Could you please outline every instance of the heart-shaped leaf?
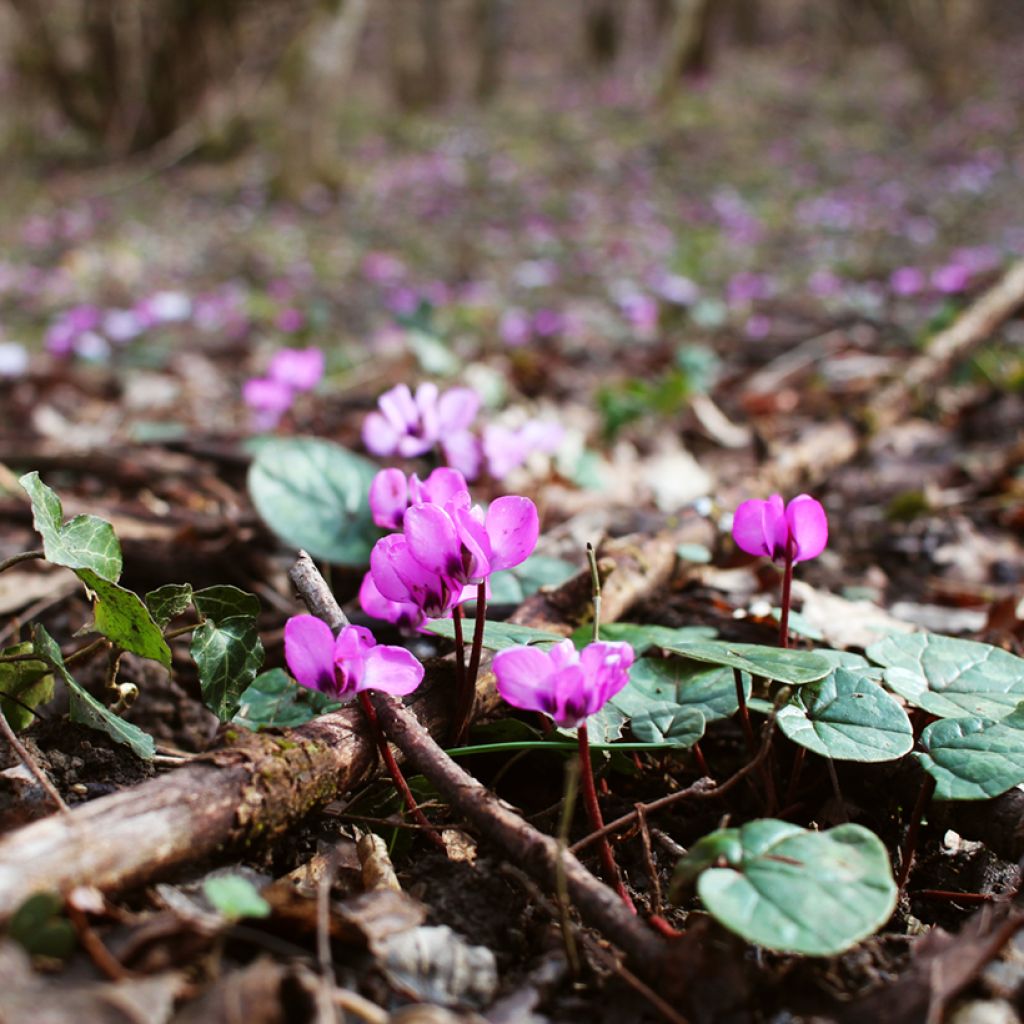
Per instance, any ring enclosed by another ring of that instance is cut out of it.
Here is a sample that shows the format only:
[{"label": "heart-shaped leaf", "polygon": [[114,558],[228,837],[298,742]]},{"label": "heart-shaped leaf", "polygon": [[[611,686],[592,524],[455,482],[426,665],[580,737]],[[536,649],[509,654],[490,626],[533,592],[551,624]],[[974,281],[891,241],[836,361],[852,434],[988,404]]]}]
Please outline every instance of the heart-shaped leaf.
[{"label": "heart-shaped leaf", "polygon": [[159,662],[169,669],[171,664],[171,652],[160,630],[143,601],[133,592],[102,578],[90,570],[81,569],[76,572],[94,597],[95,630],[125,650]]},{"label": "heart-shaped leaf", "polygon": [[697,891],[708,912],[725,926],[749,941],[769,949],[825,957],[843,952],[885,924],[896,905],[897,890],[884,844],[862,825],[845,824],[824,832],[809,831],[781,820],[755,820],[737,829],[722,829],[698,841],[678,865],[673,889],[697,876]]},{"label": "heart-shaped leaf", "polygon": [[56,493],[42,482],[37,471],[21,476],[19,482],[31,499],[34,527],[42,538],[46,559],[51,563],[73,569],[88,569],[105,580],[116,582],[122,573],[122,559],[120,546],[111,524],[92,515],[78,515],[64,525],[62,503]]},{"label": "heart-shaped leaf", "polygon": [[[52,698],[54,683],[52,672],[46,663],[39,661],[0,662],[0,711],[14,730],[19,731],[31,725],[35,717],[31,710]],[[33,645],[27,642],[4,649],[0,654],[7,655],[24,655],[32,653]]]},{"label": "heart-shaped leaf", "polygon": [[190,650],[198,669],[201,688],[205,704],[224,721],[230,720],[238,710],[240,696],[250,686],[263,663],[264,651],[254,620],[248,615],[225,619],[218,623],[208,620],[196,628],[192,635]]},{"label": "heart-shaped leaf", "polygon": [[[703,626],[673,627],[616,622],[602,625],[600,631],[602,640],[629,642],[638,656],[655,647],[663,648],[692,641],[714,638],[717,634],[715,628]],[[593,640],[593,628],[591,624],[586,624],[575,630],[572,636],[575,645],[581,649]]]},{"label": "heart-shaped leaf", "polygon": [[248,489],[257,511],[272,531],[288,545],[306,550],[313,556],[341,565],[360,566],[367,564],[372,546],[381,533],[372,521],[368,501],[369,486],[378,466],[336,444],[313,438],[269,440],[261,445],[248,473]]},{"label": "heart-shaped leaf", "polygon": [[215,585],[193,593],[193,602],[198,612],[205,618],[215,623],[219,623],[228,618],[241,617],[257,618],[261,610],[260,600],[254,595],[231,585]]},{"label": "heart-shaped leaf", "polygon": [[973,717],[946,719],[933,723],[923,730],[920,741],[924,751],[916,754],[925,769],[936,781],[935,798],[941,800],[980,800],[998,796],[1024,781],[1024,703],[1011,714],[998,720]]},{"label": "heart-shaped leaf", "polygon": [[652,704],[646,710],[631,719],[631,729],[635,738],[640,742],[667,746],[683,749],[689,749],[702,738],[705,730],[705,720],[699,710],[670,703]]},{"label": "heart-shaped leaf", "polygon": [[898,759],[911,750],[914,742],[912,725],[902,706],[877,683],[856,670],[839,667],[823,680],[799,688],[777,714],[777,724],[788,738],[819,755],[837,760],[865,762],[880,762]]},{"label": "heart-shaped leaf", "polygon": [[[518,624],[486,621],[483,639],[483,647],[489,650],[498,651],[519,646],[540,643],[560,642],[565,637]],[[454,626],[451,619],[428,620],[423,630],[454,641]],[[473,627],[471,624],[464,625],[465,640],[468,647]]]},{"label": "heart-shaped leaf", "polygon": [[75,680],[66,667],[59,646],[40,624],[33,631],[33,652],[62,678],[69,691],[71,720],[104,732],[116,741],[127,745],[141,758],[151,760],[155,753],[155,744],[152,738],[136,726],[125,721],[96,699]]},{"label": "heart-shaped leaf", "polygon": [[663,645],[668,650],[693,660],[736,668],[764,678],[794,685],[802,685],[826,677],[831,667],[828,661],[813,652],[760,645],[713,640],[698,640],[684,643]]},{"label": "heart-shaped leaf", "polygon": [[942,718],[973,716],[995,719],[1009,715],[1024,698],[1024,660],[991,645],[933,634],[893,634],[870,646],[866,651],[871,660],[885,667],[884,684],[911,704]]},{"label": "heart-shaped leaf", "polygon": [[192,603],[193,590],[190,584],[168,584],[146,594],[145,603],[154,622],[162,628],[166,627],[171,620],[185,612]]},{"label": "heart-shaped leaf", "polygon": [[[616,704],[630,715],[640,715],[653,703],[669,703],[675,706],[699,711],[704,721],[708,722],[731,717],[739,708],[733,669],[723,667],[709,667],[675,656],[664,658],[642,658],[633,664],[630,670],[630,684],[615,697]],[[743,674],[744,697],[749,698],[751,687],[750,676]]]},{"label": "heart-shaped leaf", "polygon": [[295,727],[342,705],[324,695],[297,685],[282,668],[274,668],[256,677],[240,696],[238,712],[232,722],[254,729],[265,727]]},{"label": "heart-shaped leaf", "polygon": [[496,605],[500,604],[519,605],[524,600],[545,586],[556,586],[574,575],[578,570],[578,566],[566,560],[542,555],[533,555],[520,565],[511,569],[495,573],[489,579],[491,591],[489,603]]}]

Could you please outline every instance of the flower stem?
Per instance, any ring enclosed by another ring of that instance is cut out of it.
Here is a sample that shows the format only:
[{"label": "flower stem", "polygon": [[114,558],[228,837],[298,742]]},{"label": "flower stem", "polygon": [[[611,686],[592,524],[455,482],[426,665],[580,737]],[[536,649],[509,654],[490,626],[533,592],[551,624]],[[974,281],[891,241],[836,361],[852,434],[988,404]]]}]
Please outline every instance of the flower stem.
[{"label": "flower stem", "polygon": [[452,731],[453,741],[457,745],[459,741],[459,733],[461,726],[463,704],[465,699],[466,679],[465,646],[463,631],[463,611],[461,605],[456,605],[452,611],[453,626],[455,649],[455,664],[456,686]]},{"label": "flower stem", "polygon": [[[602,830],[604,826],[595,786],[590,756],[587,726],[585,721],[577,730],[581,789],[592,831]],[[598,842],[598,849],[606,881],[613,886],[627,908],[635,914],[636,909],[623,883],[607,837],[603,836]]]},{"label": "flower stem", "polygon": [[0,562],[0,573],[23,562],[31,560],[40,560],[45,559],[45,553],[41,550],[33,550],[14,555]]},{"label": "flower stem", "polygon": [[601,604],[602,600],[600,575],[598,569],[596,554],[593,544],[588,542],[586,546],[586,552],[591,574],[593,611],[593,631],[592,638],[594,642],[598,642],[600,638]]},{"label": "flower stem", "polygon": [[779,646],[784,649],[789,647],[789,621],[795,550],[791,539],[787,546],[784,567],[779,634]]},{"label": "flower stem", "polygon": [[372,731],[383,761],[396,788],[402,797],[410,813],[423,830],[425,835],[441,848],[445,849],[443,841],[419,807],[397,762],[381,728],[368,691],[359,692],[360,706]]},{"label": "flower stem", "polygon": [[486,616],[486,582],[478,584],[475,623],[468,669],[466,673],[460,698],[460,703],[455,740],[456,745],[463,743],[469,728],[476,696],[476,685],[482,653]]},{"label": "flower stem", "polygon": [[924,815],[936,787],[936,780],[929,774],[925,779],[914,806],[903,848],[900,869],[897,881],[898,888],[902,891],[907,881],[913,865],[920,828]]}]

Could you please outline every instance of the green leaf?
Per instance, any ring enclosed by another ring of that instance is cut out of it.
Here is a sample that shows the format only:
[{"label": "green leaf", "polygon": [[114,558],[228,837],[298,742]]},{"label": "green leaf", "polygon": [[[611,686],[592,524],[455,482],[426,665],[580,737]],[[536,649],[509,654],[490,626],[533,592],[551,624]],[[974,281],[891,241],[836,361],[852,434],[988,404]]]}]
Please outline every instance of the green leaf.
[{"label": "green leaf", "polygon": [[518,605],[545,586],[557,586],[575,574],[579,567],[573,563],[565,560],[542,555],[533,555],[521,564],[511,569],[495,573],[490,578],[491,593],[489,603]]},{"label": "green leaf", "polygon": [[910,751],[914,745],[913,728],[903,707],[877,683],[857,670],[838,668],[823,680],[799,688],[777,714],[777,724],[788,738],[817,754],[837,760],[864,762],[880,762],[898,759]]},{"label": "green leaf", "polygon": [[232,921],[247,917],[264,918],[271,914],[271,908],[250,880],[238,875],[222,875],[206,879],[203,883],[203,893],[217,911],[225,918]]},{"label": "green leaf", "polygon": [[264,651],[254,620],[247,615],[224,619],[219,624],[208,620],[196,628],[192,636],[190,649],[197,666],[204,703],[224,721],[230,720],[238,710],[240,697],[253,681],[263,662]]},{"label": "green leaf", "polygon": [[[840,954],[877,930],[887,921],[896,905],[897,893],[885,847],[875,835],[860,825],[845,824],[825,832],[809,831],[783,821],[767,819],[750,822],[738,829],[722,829],[698,841],[678,866],[674,885],[698,874],[697,891],[708,912],[725,926],[750,942],[773,950],[816,956]],[[718,867],[721,858],[728,866]]]},{"label": "green leaf", "polygon": [[671,703],[652,704],[642,713],[633,717],[631,721],[631,729],[635,738],[640,742],[663,745],[683,749],[689,749],[702,738],[705,730],[705,720],[700,711]]},{"label": "green leaf", "polygon": [[[587,719],[588,733],[588,740],[592,746],[612,743],[622,737],[625,724],[628,720],[628,716],[617,705],[614,698],[609,701],[596,713]],[[557,732],[563,735],[576,737],[576,729],[569,729],[557,728]]]},{"label": "green leaf", "polygon": [[1024,781],[1024,704],[1020,704],[1012,714],[997,720],[974,717],[946,719],[933,723],[923,730],[920,740],[923,751],[916,754],[922,765],[936,781],[935,800],[980,800],[998,796]]},{"label": "green leaf", "polygon": [[[652,703],[670,703],[680,707],[699,711],[706,722],[729,718],[739,709],[733,670],[721,667],[710,668],[676,656],[665,658],[641,658],[630,668],[630,684],[615,697],[616,704],[629,714],[641,714]],[[744,695],[749,699],[751,687],[750,675],[743,674]]]},{"label": "green leaf", "polygon": [[297,685],[283,669],[275,668],[262,673],[241,693],[239,710],[233,719],[234,723],[253,729],[264,727],[295,727],[342,705],[326,696]]},{"label": "green leaf", "polygon": [[271,440],[261,446],[248,474],[248,489],[257,511],[273,532],[288,545],[306,550],[311,555],[340,565],[362,566],[367,563],[372,546],[381,534],[372,521],[368,501],[369,485],[378,468],[375,464],[337,445],[314,438]]},{"label": "green leaf", "polygon": [[741,669],[757,676],[794,685],[802,685],[826,677],[831,667],[828,661],[812,652],[779,648],[761,645],[711,640],[704,640],[675,644],[662,645],[668,650],[694,660]]},{"label": "green leaf", "polygon": [[[14,730],[19,731],[26,728],[33,722],[34,716],[30,710],[49,700],[53,696],[54,680],[51,670],[46,663],[38,661],[0,663],[0,698],[14,697],[18,700],[0,699],[0,711]],[[33,653],[33,644],[26,642],[1,650],[0,655],[23,655]]]},{"label": "green leaf", "polygon": [[66,959],[74,951],[77,941],[74,927],[62,916],[63,900],[56,892],[36,892],[21,904],[11,918],[8,930],[10,937],[20,944],[30,955]]},{"label": "green leaf", "polygon": [[95,630],[125,650],[159,662],[169,669],[171,664],[171,653],[159,627],[152,617],[143,601],[133,592],[102,578],[91,570],[79,569],[76,573],[94,596]]},{"label": "green leaf", "polygon": [[228,618],[243,617],[258,618],[261,608],[259,599],[254,595],[231,585],[216,585],[193,593],[193,602],[198,612],[205,618],[215,623],[219,623]]},{"label": "green leaf", "polygon": [[[602,641],[618,641],[630,643],[638,657],[653,647],[667,647],[672,645],[713,638],[716,634],[714,627],[692,626],[675,628],[658,625],[646,625],[618,622],[601,625],[600,633]],[[586,624],[577,628],[571,636],[576,647],[581,648],[593,641],[593,624]]]},{"label": "green leaf", "polygon": [[996,719],[1009,715],[1024,698],[1024,660],[998,648],[982,643],[956,639],[935,634],[893,634],[870,646],[866,654],[873,661],[885,667],[884,684],[911,704],[941,718],[955,718],[969,716]]},{"label": "green leaf", "polygon": [[151,760],[155,753],[155,744],[152,738],[136,726],[125,721],[96,699],[75,680],[66,667],[59,646],[41,625],[36,625],[33,632],[33,649],[35,654],[49,665],[63,680],[69,691],[71,720],[103,732],[119,743],[127,745],[142,759]]},{"label": "green leaf", "polygon": [[161,628],[166,627],[171,620],[185,612],[192,602],[193,591],[190,584],[167,584],[146,594],[145,603],[154,622]]},{"label": "green leaf", "polygon": [[[545,642],[560,642],[565,637],[518,624],[487,621],[484,630],[483,645],[486,649],[498,651],[514,647]],[[423,630],[454,641],[454,626],[451,619],[428,620]],[[473,624],[469,622],[463,624],[466,646],[470,645]]]},{"label": "green leaf", "polygon": [[120,545],[111,525],[98,517],[79,514],[64,525],[62,503],[56,493],[42,482],[37,471],[21,476],[19,482],[31,499],[34,527],[42,537],[46,559],[54,564],[73,569],[89,569],[105,580],[115,582],[121,574],[122,560]]}]

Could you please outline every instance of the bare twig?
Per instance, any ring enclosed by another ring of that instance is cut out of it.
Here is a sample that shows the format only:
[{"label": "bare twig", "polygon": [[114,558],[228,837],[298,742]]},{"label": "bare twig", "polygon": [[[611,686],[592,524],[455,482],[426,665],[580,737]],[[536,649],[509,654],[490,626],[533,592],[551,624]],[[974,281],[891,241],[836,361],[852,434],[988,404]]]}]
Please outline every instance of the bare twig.
[{"label": "bare twig", "polygon": [[57,808],[64,814],[69,814],[69,808],[52,783],[17,737],[2,711],[0,711],[0,730],[11,747],[25,766],[35,778]]}]

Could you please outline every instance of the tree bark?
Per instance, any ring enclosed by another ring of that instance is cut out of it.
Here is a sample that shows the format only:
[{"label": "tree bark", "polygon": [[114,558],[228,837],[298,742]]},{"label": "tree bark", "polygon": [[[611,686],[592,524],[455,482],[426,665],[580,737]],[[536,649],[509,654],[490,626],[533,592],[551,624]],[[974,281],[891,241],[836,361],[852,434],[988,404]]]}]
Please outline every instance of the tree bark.
[{"label": "tree bark", "polygon": [[666,102],[675,94],[680,77],[684,74],[695,69],[707,60],[707,38],[713,6],[711,0],[675,0],[673,18],[668,30],[668,39],[655,73],[652,91],[653,99],[660,104]]}]

